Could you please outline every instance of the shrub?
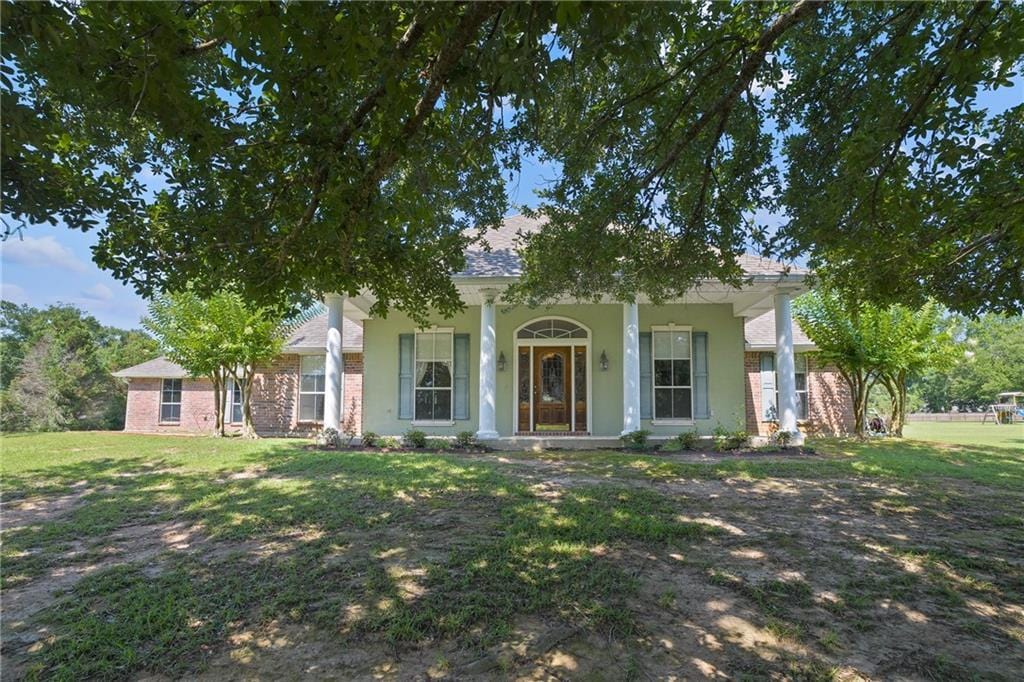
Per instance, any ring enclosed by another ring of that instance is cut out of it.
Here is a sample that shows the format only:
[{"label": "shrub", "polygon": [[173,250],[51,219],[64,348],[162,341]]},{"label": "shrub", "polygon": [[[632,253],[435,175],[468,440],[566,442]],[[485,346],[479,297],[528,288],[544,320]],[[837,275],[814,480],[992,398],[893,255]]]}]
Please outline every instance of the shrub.
[{"label": "shrub", "polygon": [[620,437],[623,442],[625,447],[629,449],[636,449],[641,450],[646,448],[648,443],[648,439],[650,435],[650,431],[646,430],[637,430],[623,435]]},{"label": "shrub", "polygon": [[402,446],[402,439],[396,436],[384,436],[379,438],[378,442],[380,447],[384,449],[400,449]]},{"label": "shrub", "polygon": [[687,431],[679,434],[676,439],[682,449],[687,450],[696,450],[700,441],[700,437],[696,431]]},{"label": "shrub", "polygon": [[427,445],[427,435],[425,432],[418,430],[409,430],[404,435],[404,442],[408,447],[415,448],[425,448]]},{"label": "shrub", "polygon": [[454,443],[455,447],[462,449],[471,449],[477,447],[478,444],[476,440],[475,433],[471,431],[462,431],[456,434]]},{"label": "shrub", "polygon": [[320,447],[334,449],[338,449],[341,445],[341,435],[337,429],[328,427],[321,430],[316,437],[316,444]]},{"label": "shrub", "polygon": [[721,426],[717,426],[714,431],[714,446],[717,451],[725,451],[743,448],[748,446],[750,442],[750,435],[744,430],[730,431]]},{"label": "shrub", "polygon": [[750,435],[744,430],[738,430],[731,433],[729,439],[730,449],[739,449],[747,447],[750,445]]},{"label": "shrub", "polygon": [[366,447],[373,447],[379,443],[380,437],[376,432],[368,431],[362,434],[361,439],[362,445]]},{"label": "shrub", "polygon": [[774,444],[781,448],[787,448],[791,445],[792,439],[792,432],[778,430],[774,433],[771,439]]},{"label": "shrub", "polygon": [[447,438],[432,437],[434,438],[427,438],[425,442],[425,447],[430,450],[439,451],[444,451],[450,449],[451,443]]}]

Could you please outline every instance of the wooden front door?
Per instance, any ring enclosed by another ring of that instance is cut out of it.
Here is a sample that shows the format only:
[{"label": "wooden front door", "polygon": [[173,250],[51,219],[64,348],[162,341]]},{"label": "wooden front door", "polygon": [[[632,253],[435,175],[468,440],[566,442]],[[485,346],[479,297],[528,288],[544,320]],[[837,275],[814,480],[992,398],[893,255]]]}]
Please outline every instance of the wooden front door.
[{"label": "wooden front door", "polygon": [[534,430],[539,431],[569,431],[571,427],[571,400],[572,356],[570,347],[534,347],[534,354]]}]

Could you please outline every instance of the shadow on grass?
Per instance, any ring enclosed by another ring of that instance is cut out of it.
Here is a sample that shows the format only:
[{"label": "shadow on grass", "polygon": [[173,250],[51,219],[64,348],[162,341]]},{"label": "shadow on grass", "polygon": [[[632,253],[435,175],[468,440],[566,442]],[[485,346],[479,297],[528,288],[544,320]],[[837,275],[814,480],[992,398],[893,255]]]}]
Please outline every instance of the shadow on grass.
[{"label": "shadow on grass", "polygon": [[[63,514],[7,530],[4,535],[4,582],[8,589],[46,578],[47,572],[121,552],[123,559],[82,578],[67,596],[36,616],[57,635],[29,659],[32,674],[53,678],[120,677],[142,669],[175,676],[197,668],[203,649],[220,643],[229,632],[274,621],[308,622],[352,635],[375,633],[394,645],[441,638],[480,648],[501,641],[518,615],[544,613],[580,626],[620,636],[637,631],[639,619],[627,604],[636,580],[602,555],[609,546],[632,542],[674,548],[713,534],[711,526],[679,520],[679,503],[648,491],[607,486],[569,489],[558,497],[542,498],[488,465],[442,456],[320,452],[281,447],[254,456],[251,471],[198,472],[172,469],[166,460],[100,459],[27,472],[6,482],[21,493],[61,496],[86,481],[87,489]],[[172,522],[194,526],[189,552],[168,548],[154,560],[133,563],[133,544],[117,547],[119,529],[142,525],[159,538],[162,524]]]}]

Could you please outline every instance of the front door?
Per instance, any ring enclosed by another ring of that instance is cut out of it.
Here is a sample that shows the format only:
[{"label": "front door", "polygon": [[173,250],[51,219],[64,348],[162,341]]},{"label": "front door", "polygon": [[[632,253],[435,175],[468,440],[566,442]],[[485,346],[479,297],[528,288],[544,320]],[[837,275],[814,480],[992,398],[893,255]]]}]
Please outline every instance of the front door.
[{"label": "front door", "polygon": [[534,372],[534,415],[536,431],[569,431],[571,427],[571,386],[572,368],[570,347],[535,347],[533,360]]}]

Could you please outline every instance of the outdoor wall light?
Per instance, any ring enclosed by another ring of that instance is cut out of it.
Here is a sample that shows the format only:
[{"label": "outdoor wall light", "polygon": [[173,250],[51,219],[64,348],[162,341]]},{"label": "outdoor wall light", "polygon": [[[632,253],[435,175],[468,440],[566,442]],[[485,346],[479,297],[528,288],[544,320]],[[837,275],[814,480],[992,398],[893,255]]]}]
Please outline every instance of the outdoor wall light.
[{"label": "outdoor wall light", "polygon": [[608,358],[605,351],[602,351],[599,361],[601,370],[603,371],[607,371],[609,364]]},{"label": "outdoor wall light", "polygon": [[497,369],[500,371],[505,371],[506,365],[506,360],[503,351],[499,353],[499,356],[497,362]]}]

